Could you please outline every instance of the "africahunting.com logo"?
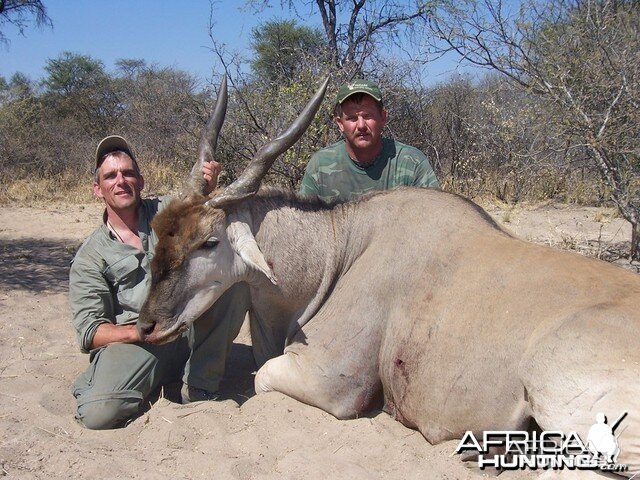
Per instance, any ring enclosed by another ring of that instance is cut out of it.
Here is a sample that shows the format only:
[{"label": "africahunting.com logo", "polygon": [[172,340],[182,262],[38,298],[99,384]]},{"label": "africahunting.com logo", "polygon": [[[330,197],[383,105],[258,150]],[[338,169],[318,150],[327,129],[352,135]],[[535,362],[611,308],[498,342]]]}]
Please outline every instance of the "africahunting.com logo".
[{"label": "africahunting.com logo", "polygon": [[520,431],[484,431],[482,436],[476,437],[472,431],[467,431],[459,443],[455,453],[462,454],[477,454],[478,468],[484,469],[489,467],[504,470],[527,469],[547,469],[558,470],[565,469],[598,470],[613,472],[628,472],[628,465],[616,463],[620,451],[618,439],[625,429],[620,429],[617,435],[614,433],[628,413],[624,411],[613,424],[608,424],[606,416],[602,413],[597,414],[595,424],[590,428],[585,442],[577,432],[549,431],[536,432]]}]

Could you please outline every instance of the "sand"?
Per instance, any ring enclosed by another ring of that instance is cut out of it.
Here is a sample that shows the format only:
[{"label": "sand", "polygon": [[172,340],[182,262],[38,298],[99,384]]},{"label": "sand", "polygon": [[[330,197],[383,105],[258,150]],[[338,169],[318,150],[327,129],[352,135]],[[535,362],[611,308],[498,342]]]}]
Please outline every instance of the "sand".
[{"label": "sand", "polygon": [[[0,476],[23,479],[112,478],[163,478],[311,479],[470,479],[488,475],[468,468],[453,452],[458,442],[453,441],[431,447],[420,434],[401,425],[386,414],[378,411],[359,419],[343,421],[275,392],[255,397],[252,386],[254,367],[248,333],[243,328],[234,345],[223,388],[229,400],[181,405],[177,402],[177,385],[168,386],[149,402],[148,410],[122,430],[92,431],[82,428],[74,419],[75,402],[70,391],[74,378],[87,367],[88,356],[80,353],[70,321],[67,291],[68,263],[80,242],[100,222],[101,206],[93,204],[34,207],[0,207]],[[548,205],[514,209],[488,207],[493,216],[516,234],[543,243],[580,248],[600,255],[616,255],[629,235],[629,225],[609,210]],[[506,472],[500,479],[535,478],[533,472]]]}]

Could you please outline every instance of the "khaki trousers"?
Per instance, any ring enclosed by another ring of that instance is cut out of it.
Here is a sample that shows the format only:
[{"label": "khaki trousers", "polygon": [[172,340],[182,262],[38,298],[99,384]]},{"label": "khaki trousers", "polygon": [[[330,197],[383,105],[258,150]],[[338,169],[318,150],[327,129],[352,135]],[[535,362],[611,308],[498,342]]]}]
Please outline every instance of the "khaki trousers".
[{"label": "khaki trousers", "polygon": [[73,394],[77,402],[76,418],[86,427],[92,429],[106,429],[118,427],[138,413],[143,402],[156,387],[178,379],[182,376],[183,382],[191,386],[216,392],[223,376],[227,357],[232,343],[239,331],[250,305],[249,289],[246,283],[240,283],[233,286],[179,338],[173,342],[163,345],[115,343],[90,351],[90,366],[76,380],[73,387]]}]

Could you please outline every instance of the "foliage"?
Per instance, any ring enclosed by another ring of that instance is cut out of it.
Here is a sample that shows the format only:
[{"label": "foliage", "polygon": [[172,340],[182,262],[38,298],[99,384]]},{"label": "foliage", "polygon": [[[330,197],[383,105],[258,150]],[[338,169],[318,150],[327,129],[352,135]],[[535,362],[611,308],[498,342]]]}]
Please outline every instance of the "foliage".
[{"label": "foliage", "polygon": [[640,128],[638,109],[640,101],[640,3],[632,0],[525,0],[518,12],[509,11],[499,0],[470,0],[463,3],[449,3],[441,9],[432,23],[433,31],[449,49],[457,52],[470,62],[499,72],[526,91],[538,97],[550,123],[569,151],[586,154],[609,188],[611,199],[633,227],[631,257],[640,259],[640,192],[639,188]]},{"label": "foliage", "polygon": [[[41,88],[21,74],[16,74],[1,87],[0,118],[0,179],[5,185],[20,178],[36,178],[60,175],[70,178],[86,178],[89,182],[94,169],[93,154],[97,142],[104,136],[115,133],[123,135],[134,144],[142,165],[165,161],[178,177],[186,172],[195,157],[198,138],[207,116],[206,93],[197,91],[197,83],[191,75],[175,69],[147,66],[144,61],[122,60],[115,74],[105,72],[102,62],[87,56],[65,52],[58,57],[47,62],[45,78],[40,82]],[[156,167],[158,177],[166,179],[171,177]]]},{"label": "foliage", "polygon": [[89,135],[98,135],[110,130],[119,117],[120,109],[118,94],[114,89],[115,85],[110,80],[104,69],[103,63],[85,55],[81,55],[70,52],[63,52],[58,58],[48,60],[45,69],[47,75],[42,82],[44,90],[43,100],[55,117],[66,118],[69,123],[74,123],[76,128],[84,131]]},{"label": "foliage", "polygon": [[129,68],[136,62],[132,60],[119,62],[119,68],[123,75],[116,78],[119,100],[122,111],[120,118],[121,128],[126,130],[128,137],[141,152],[147,152],[146,158],[167,162],[185,169],[189,167],[196,155],[196,147],[200,132],[209,114],[205,101],[206,93],[198,92],[198,83],[192,75],[176,69],[148,66],[143,62],[137,62],[136,68]]},{"label": "foliage", "polygon": [[[125,59],[119,61],[115,73],[106,72],[98,60],[65,54],[50,64],[75,71],[74,61],[90,66],[92,82],[84,75],[69,75],[82,81],[57,81],[60,75],[48,75],[38,83],[18,73],[1,84],[0,121],[0,170],[4,184],[24,179],[64,177],[69,189],[82,190],[72,186],[74,179],[90,182],[93,165],[93,150],[98,140],[107,134],[118,133],[129,139],[135,147],[147,180],[148,192],[165,192],[176,187],[195,160],[199,136],[216,96],[215,91],[199,90],[197,82],[183,71],[147,65],[143,60]],[[547,122],[547,113],[535,96],[518,90],[495,76],[477,84],[467,77],[452,78],[449,82],[431,88],[409,83],[407,73],[396,67],[382,71],[379,81],[385,93],[385,103],[391,114],[386,134],[416,146],[428,154],[444,187],[469,196],[488,196],[511,202],[533,199],[552,198],[583,202],[602,201],[607,195],[585,162],[585,149],[567,149]],[[284,83],[270,83],[256,76],[234,75],[227,116],[216,157],[224,165],[222,183],[233,181],[262,144],[282,132],[296,116],[318,85],[318,77],[312,69],[299,68],[295,77]],[[321,110],[300,142],[277,160],[268,178],[269,182],[296,189],[311,154],[339,137],[331,117],[334,94],[340,83],[334,80]],[[6,198],[21,198],[17,193]]]},{"label": "foliage", "polygon": [[67,51],[62,53],[57,59],[48,59],[45,70],[49,76],[42,82],[50,93],[62,96],[66,96],[78,91],[91,88],[103,78],[105,74],[102,62],[95,60],[88,56],[76,54]]},{"label": "foliage", "polygon": [[[329,53],[329,62],[334,70],[345,71],[349,78],[360,77],[373,70],[376,60],[385,47],[394,46],[401,46],[404,41],[415,41],[420,37],[416,35],[416,26],[424,25],[428,20],[432,4],[427,1],[404,2],[392,0],[356,0],[352,1],[330,0],[280,0],[281,5],[285,5],[300,18],[308,18],[308,12],[318,16],[322,23]],[[260,9],[270,5],[270,0],[248,0],[248,4]],[[298,12],[304,8],[304,17]]]},{"label": "foliage", "polygon": [[284,21],[269,21],[254,29],[252,33],[252,48],[255,54],[251,62],[252,70],[256,76],[270,83],[287,83],[296,76],[300,68],[304,66],[305,62],[300,60],[306,57],[316,57],[322,54],[326,47],[321,31],[304,26],[298,26],[294,19]]},{"label": "foliage", "polygon": [[8,24],[13,26],[18,29],[19,33],[23,36],[26,29],[33,21],[37,27],[45,26],[52,26],[51,20],[47,14],[46,8],[41,0],[0,0],[0,43],[8,43],[8,39],[3,31],[4,26]]},{"label": "foliage", "polygon": [[[415,146],[427,153],[444,188],[472,197],[490,197],[513,203],[529,200],[553,199],[584,203],[602,203],[616,193],[594,160],[593,145],[616,160],[621,178],[631,186],[638,180],[638,109],[630,110],[628,102],[639,102],[628,94],[637,90],[637,60],[628,57],[624,80],[607,67],[597,72],[598,62],[619,62],[614,54],[597,56],[593,68],[585,73],[575,55],[585,55],[594,44],[585,49],[579,37],[567,32],[579,25],[573,16],[549,16],[534,28],[534,14],[526,9],[527,21],[513,28],[536,31],[521,48],[547,72],[546,84],[532,74],[517,70],[518,63],[479,80],[457,75],[438,85],[427,85],[414,65],[379,53],[393,49],[393,39],[376,32],[369,37],[378,50],[360,50],[347,62],[347,43],[340,43],[338,65],[329,36],[292,21],[271,22],[254,30],[254,55],[247,59],[227,51],[215,41],[212,48],[225,68],[230,81],[229,108],[215,158],[223,164],[222,183],[234,181],[261,145],[278,135],[291,123],[326,74],[331,75],[330,87],[321,110],[302,139],[276,161],[267,182],[297,189],[310,155],[340,137],[331,117],[336,89],[356,74],[366,75],[380,84],[391,119],[384,134]],[[59,191],[84,192],[83,184],[90,184],[95,146],[101,137],[115,133],[123,135],[134,145],[147,181],[147,193],[162,193],[175,188],[196,159],[198,138],[213,105],[219,78],[205,89],[187,72],[148,64],[142,59],[119,59],[114,72],[107,72],[99,59],[66,52],[47,62],[45,77],[35,82],[19,73],[0,80],[0,181],[9,186],[0,201],[23,198],[32,183],[35,196],[60,195]],[[373,11],[338,1],[339,19],[352,18],[344,13],[351,7],[357,24]],[[587,116],[580,117],[567,101],[565,89]],[[616,24],[616,35],[604,29],[601,35],[626,36],[623,26]],[[596,128],[592,137],[583,136],[588,119]],[[564,75],[565,84],[548,82],[558,71]],[[336,24],[336,32],[348,35],[348,23]],[[568,44],[558,51],[548,50],[553,42]],[[386,2],[363,2],[367,7],[390,5]],[[531,42],[545,38],[547,51]],[[434,25],[445,32],[442,15]],[[388,16],[393,11],[381,9],[379,14]],[[486,10],[475,19],[488,19]],[[454,7],[471,6],[472,0]],[[509,57],[502,51],[500,61]],[[629,188],[629,204],[634,192]]]}]

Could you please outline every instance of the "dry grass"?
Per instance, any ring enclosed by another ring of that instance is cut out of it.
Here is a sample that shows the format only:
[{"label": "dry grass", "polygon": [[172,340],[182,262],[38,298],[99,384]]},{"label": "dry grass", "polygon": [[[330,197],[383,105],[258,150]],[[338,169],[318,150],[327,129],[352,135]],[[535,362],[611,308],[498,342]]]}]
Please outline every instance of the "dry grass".
[{"label": "dry grass", "polygon": [[[53,202],[59,202],[71,204],[80,204],[89,203],[95,200],[92,190],[93,176],[86,173],[82,174],[74,171],[66,171],[57,175],[44,178],[32,177],[26,177],[12,178],[8,175],[3,178],[5,187],[0,193],[0,205],[38,205]],[[149,196],[162,195],[179,190],[184,176],[184,172],[177,172],[172,165],[159,162],[152,161],[146,162],[141,166],[145,180],[145,194]]]},{"label": "dry grass", "polygon": [[615,219],[622,218],[620,211],[616,208],[603,208],[602,210],[597,212],[594,217],[594,221],[601,223],[608,223]]},{"label": "dry grass", "polygon": [[179,190],[188,172],[170,163],[158,161],[146,161],[140,165],[145,179],[145,190],[147,195],[162,195],[175,192]]},{"label": "dry grass", "polygon": [[467,196],[477,202],[518,204],[523,203],[536,203],[552,201],[584,206],[600,206],[606,204],[610,196],[608,188],[598,176],[591,174],[584,174],[579,171],[569,172],[553,169],[548,169],[532,174],[510,172],[506,174],[488,171],[483,173],[480,177],[471,177],[457,180],[449,175],[441,175],[440,182],[444,189]]},{"label": "dry grass", "polygon": [[39,204],[51,202],[80,203],[92,202],[93,196],[91,188],[92,180],[90,176],[78,174],[74,172],[66,172],[57,176],[44,178],[18,178],[6,182],[4,190],[0,191],[0,205],[12,204],[25,205]]},{"label": "dry grass", "polygon": [[506,208],[501,218],[502,222],[507,224],[512,222],[517,216],[517,215],[521,209],[521,208],[518,203],[515,205],[511,205]]}]

